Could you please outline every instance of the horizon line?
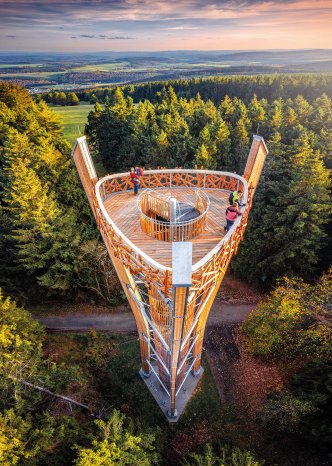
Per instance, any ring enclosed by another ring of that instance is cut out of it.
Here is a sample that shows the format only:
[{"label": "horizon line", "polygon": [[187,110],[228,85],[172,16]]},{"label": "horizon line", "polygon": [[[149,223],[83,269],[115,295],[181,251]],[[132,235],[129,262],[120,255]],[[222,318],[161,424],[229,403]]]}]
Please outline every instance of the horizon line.
[{"label": "horizon line", "polygon": [[70,53],[83,54],[114,53],[161,53],[184,52],[260,52],[264,51],[268,52],[289,51],[332,51],[332,47],[326,48],[307,48],[289,48],[251,49],[176,49],[154,50],[126,50],[122,51],[112,50],[90,51],[63,51],[57,50],[53,51],[49,50],[44,50],[40,51],[36,50],[31,51],[21,50],[0,50],[0,53],[19,53],[26,54],[37,53],[42,54],[53,53],[66,54]]}]

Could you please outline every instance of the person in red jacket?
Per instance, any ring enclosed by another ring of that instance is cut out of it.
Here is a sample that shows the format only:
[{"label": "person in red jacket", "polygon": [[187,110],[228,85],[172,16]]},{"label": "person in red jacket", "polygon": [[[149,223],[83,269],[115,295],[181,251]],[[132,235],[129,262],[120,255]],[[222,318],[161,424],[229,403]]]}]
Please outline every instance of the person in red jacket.
[{"label": "person in red jacket", "polygon": [[243,215],[239,212],[237,203],[232,204],[234,205],[228,207],[226,210],[226,225],[225,229],[227,233],[234,223],[234,222],[239,215]]},{"label": "person in red jacket", "polygon": [[139,176],[133,166],[130,171],[130,176],[132,184],[133,182],[134,190],[134,195],[137,195],[138,193],[139,185],[140,183],[139,178],[140,174]]}]

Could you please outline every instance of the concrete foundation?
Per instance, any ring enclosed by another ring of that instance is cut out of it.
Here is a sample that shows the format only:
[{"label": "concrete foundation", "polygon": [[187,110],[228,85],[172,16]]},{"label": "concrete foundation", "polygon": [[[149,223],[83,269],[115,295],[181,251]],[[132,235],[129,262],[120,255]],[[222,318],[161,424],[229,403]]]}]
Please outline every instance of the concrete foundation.
[{"label": "concrete foundation", "polygon": [[[142,379],[146,385],[166,417],[169,422],[177,422],[184,411],[186,406],[190,399],[196,387],[204,372],[202,367],[199,374],[195,376],[191,373],[189,374],[178,395],[176,398],[176,417],[170,417],[168,413],[170,405],[170,399],[157,378],[153,372],[150,373],[149,377],[144,376],[142,368],[139,372]],[[156,372],[158,367],[155,367]]]}]

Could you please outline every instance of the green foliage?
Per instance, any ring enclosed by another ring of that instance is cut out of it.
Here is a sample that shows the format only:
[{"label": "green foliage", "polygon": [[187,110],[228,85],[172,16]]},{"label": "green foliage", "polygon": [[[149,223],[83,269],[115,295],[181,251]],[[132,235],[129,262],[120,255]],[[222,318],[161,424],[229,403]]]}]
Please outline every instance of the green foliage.
[{"label": "green foliage", "polygon": [[53,431],[51,418],[47,415],[42,416],[38,421],[32,419],[31,413],[24,418],[16,414],[14,410],[10,409],[1,414],[0,412],[0,465],[5,466],[10,466],[18,464],[24,466],[35,465],[37,458],[41,458],[51,444]]},{"label": "green foliage", "polygon": [[0,292],[0,324],[1,328],[0,335],[0,409],[15,406],[16,411],[24,413],[26,409],[34,409],[42,399],[42,394],[34,388],[25,384],[27,383],[42,386],[57,392],[65,391],[68,385],[74,381],[78,388],[84,381],[77,366],[67,367],[57,365],[50,359],[43,357],[42,345],[44,338],[44,331],[40,324],[32,318],[31,314],[23,308],[19,307],[9,298],[3,298]]},{"label": "green foliage", "polygon": [[328,248],[327,228],[332,214],[329,172],[324,164],[332,150],[332,140],[328,136],[332,127],[332,106],[330,98],[324,95],[309,104],[302,96],[286,100],[279,98],[270,102],[255,95],[246,104],[238,97],[225,96],[218,107],[210,100],[204,101],[199,94],[189,100],[177,96],[173,87],[161,90],[156,96],[156,102],[142,101],[137,105],[118,88],[114,90],[103,111],[99,105],[89,116],[87,130],[91,142],[106,168],[111,172],[122,172],[137,164],[154,168],[159,166],[174,167],[194,167],[243,172],[248,154],[252,135],[258,128],[266,139],[270,152],[254,200],[254,205],[245,237],[233,266],[237,275],[256,285],[268,288],[272,286],[277,278],[284,275],[299,275],[307,279],[311,278],[322,264],[321,260],[323,248]]},{"label": "green foliage", "polygon": [[297,125],[289,136],[287,128],[283,136],[276,131],[267,143],[271,153],[268,158],[254,199],[253,208],[244,240],[239,248],[239,252],[233,265],[237,275],[258,286],[271,286],[277,277],[284,275],[299,275],[308,279],[316,272],[321,250],[327,240],[326,228],[332,212],[329,190],[330,183],[329,172],[324,166],[321,154],[315,148],[311,133]]},{"label": "green foliage", "polygon": [[196,453],[191,454],[188,459],[181,462],[185,466],[263,466],[264,462],[256,460],[253,454],[246,450],[242,450],[236,447],[223,446],[222,448],[218,448],[215,452],[211,445],[207,443],[202,454]]},{"label": "green foliage", "polygon": [[[331,355],[331,331],[327,324],[325,315],[330,309],[331,285],[332,277],[331,272],[324,276],[320,283],[309,286],[298,280],[286,279],[272,292],[267,300],[258,306],[256,310],[252,312],[242,326],[242,331],[245,336],[248,350],[254,354],[263,358],[268,361],[289,361],[299,358],[303,360],[326,359]],[[320,293],[322,281],[327,286],[326,292]]]},{"label": "green foliage", "polygon": [[[14,402],[17,409],[25,406],[26,392],[21,382],[37,379],[40,374],[42,362],[42,340],[44,333],[42,328],[31,316],[28,312],[21,308],[17,307],[15,303],[8,298],[4,299],[0,293],[0,381],[1,405],[6,406],[11,406]],[[33,399],[33,403],[40,398],[38,394],[32,393]]]},{"label": "green foliage", "polygon": [[132,426],[125,426],[125,416],[115,409],[107,422],[100,420],[95,421],[96,424],[100,431],[99,435],[100,439],[93,440],[91,449],[78,447],[78,457],[74,464],[81,466],[88,466],[93,465],[98,466],[127,465],[148,466],[152,464],[157,464],[157,457],[153,443],[155,439],[153,435],[145,434],[134,435]]},{"label": "green foliage", "polygon": [[7,292],[18,297],[38,297],[41,293],[54,294],[67,293],[75,288],[80,274],[79,251],[82,244],[96,235],[91,219],[91,215],[82,190],[79,184],[77,174],[72,162],[68,145],[61,138],[59,120],[47,107],[43,102],[37,105],[26,91],[13,84],[1,83],[0,88],[0,153],[1,157],[0,170],[0,189],[1,193],[0,216],[2,223],[0,238],[0,255],[3,265],[0,275],[0,283]]},{"label": "green foliage", "polygon": [[[207,168],[219,168],[223,166],[237,165],[237,161],[232,161],[229,155],[231,144],[231,134],[228,123],[222,118],[220,113],[211,101],[204,102],[199,95],[189,101],[183,98],[178,99],[172,88],[162,90],[158,95],[158,101],[154,105],[148,101],[141,102],[136,108],[131,97],[125,98],[121,90],[117,88],[112,95],[112,99],[106,102],[104,111],[99,107],[89,114],[86,130],[92,143],[106,168],[113,172],[127,170],[133,165],[139,164],[152,167],[165,166],[169,167],[202,165]],[[108,138],[111,133],[113,138]]]},{"label": "green foliage", "polygon": [[76,138],[81,136],[84,132],[84,128],[87,121],[87,116],[94,106],[90,105],[80,105],[76,106],[67,106],[55,107],[51,109],[57,114],[61,120],[63,124],[63,136],[70,144],[74,144]]},{"label": "green foliage", "polygon": [[299,432],[309,440],[317,442],[326,446],[330,442],[331,422],[332,380],[331,354],[332,350],[331,326],[332,306],[332,269],[315,284],[307,285],[299,280],[284,280],[265,302],[252,312],[242,326],[242,330],[247,349],[267,362],[274,362],[283,368],[284,373],[288,375],[289,382],[284,390],[279,390],[271,394],[266,401],[261,414],[261,420],[270,431]]},{"label": "green foliage", "polygon": [[332,416],[332,366],[331,361],[314,360],[309,362],[302,367],[300,371],[295,374],[290,385],[293,394],[302,401],[311,405],[315,414],[307,419],[302,419],[301,430],[308,438],[314,438],[318,444],[322,443],[331,446]]},{"label": "green foliage", "polygon": [[288,432],[293,432],[298,430],[304,418],[312,414],[316,411],[312,403],[308,401],[294,397],[289,391],[285,390],[286,391],[280,391],[275,393],[266,401],[261,419],[265,426],[270,429]]},{"label": "green foliage", "polygon": [[75,456],[71,448],[74,443],[85,441],[87,436],[87,426],[82,426],[74,419],[64,417],[53,419],[45,410],[53,412],[53,399],[44,395],[37,387],[43,387],[59,394],[65,394],[68,386],[76,393],[86,388],[84,379],[81,372],[76,365],[55,364],[53,360],[44,356],[42,345],[44,338],[44,332],[42,328],[31,316],[27,311],[19,307],[9,298],[4,299],[1,295],[0,300],[0,459],[0,465],[21,464],[25,466],[40,464],[58,465],[67,459],[71,462]]},{"label": "green foliage", "polygon": [[321,450],[329,450],[331,446],[332,392],[332,366],[330,361],[315,359],[303,365],[291,378],[289,384],[288,389],[278,391],[271,394],[266,401],[263,408],[261,416],[261,420],[266,427],[272,432],[278,431],[285,432],[299,433],[308,441],[317,443]]},{"label": "green foliage", "polygon": [[[122,87],[124,94],[129,95],[137,102],[148,99],[152,102],[157,101],[158,96],[164,87],[172,86],[177,96],[189,99],[194,97],[199,93],[203,100],[211,99],[217,106],[226,95],[239,98],[247,105],[256,94],[258,100],[264,99],[271,101],[281,98],[285,99],[296,99],[299,95],[311,103],[323,93],[331,97],[332,73],[282,74],[277,73],[272,75],[240,76],[228,76],[222,75],[206,78],[179,79],[166,81],[144,83],[133,86],[132,84]],[[92,92],[96,95],[100,102],[104,102],[114,92],[114,88],[106,87],[99,87],[91,90],[77,91],[80,100],[89,101]]]},{"label": "green foliage", "polygon": [[66,102],[67,100],[67,105],[69,105],[74,106],[79,105],[79,99],[75,93],[74,92],[70,92],[69,94],[68,92],[66,98],[67,96]]},{"label": "green foliage", "polygon": [[71,415],[72,416],[61,416],[54,419],[53,426],[54,431],[53,438],[53,443],[45,462],[41,462],[42,465],[47,464],[47,466],[72,465],[77,455],[74,446],[78,444],[83,445],[87,445],[91,438],[94,427],[93,422],[89,420],[88,422],[83,422],[82,415],[77,418]]},{"label": "green foliage", "polygon": [[80,250],[80,254],[79,258],[80,262],[80,272],[79,283],[83,287],[94,292],[99,297],[113,305],[120,302],[124,294],[122,288],[118,279],[107,250],[105,246],[100,242],[96,240],[91,240],[83,244]]}]

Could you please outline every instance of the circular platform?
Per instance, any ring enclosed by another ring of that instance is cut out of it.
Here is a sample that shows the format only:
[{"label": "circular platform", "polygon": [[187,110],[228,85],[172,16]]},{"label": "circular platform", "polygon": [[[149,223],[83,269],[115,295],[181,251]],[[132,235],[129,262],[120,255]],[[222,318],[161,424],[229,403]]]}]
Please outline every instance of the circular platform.
[{"label": "circular platform", "polygon": [[202,232],[204,228],[206,219],[206,215],[209,208],[209,199],[207,194],[198,189],[192,190],[191,195],[183,199],[179,190],[155,190],[147,189],[140,194],[137,201],[137,205],[140,213],[140,218],[142,230],[149,235],[162,241],[186,241],[196,236]]}]

